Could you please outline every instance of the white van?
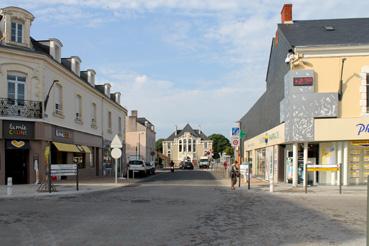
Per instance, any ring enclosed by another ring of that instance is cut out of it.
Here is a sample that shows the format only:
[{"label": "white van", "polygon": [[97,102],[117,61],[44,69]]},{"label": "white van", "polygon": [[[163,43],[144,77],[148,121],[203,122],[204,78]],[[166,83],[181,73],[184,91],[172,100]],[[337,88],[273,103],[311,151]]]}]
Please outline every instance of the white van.
[{"label": "white van", "polygon": [[201,157],[199,161],[199,168],[209,168],[210,162],[208,157]]}]

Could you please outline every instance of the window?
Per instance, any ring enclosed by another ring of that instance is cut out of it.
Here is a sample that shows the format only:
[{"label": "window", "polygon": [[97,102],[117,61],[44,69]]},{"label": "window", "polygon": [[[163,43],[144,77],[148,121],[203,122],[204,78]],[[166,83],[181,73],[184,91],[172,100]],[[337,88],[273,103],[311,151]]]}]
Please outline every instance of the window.
[{"label": "window", "polygon": [[118,117],[118,132],[121,136],[122,132],[122,122],[121,117]]},{"label": "window", "polygon": [[91,121],[91,125],[92,127],[96,127],[96,117],[97,119],[96,113],[97,115],[96,103],[92,103],[92,110]]},{"label": "window", "polygon": [[187,152],[187,141],[185,138],[183,141],[183,151],[186,152]]},{"label": "window", "polygon": [[60,47],[57,45],[55,45],[55,60],[60,61],[61,55]]},{"label": "window", "polygon": [[367,104],[366,112],[369,113],[369,74],[367,74],[366,77],[366,106]]},{"label": "window", "polygon": [[82,97],[79,95],[77,95],[76,98],[76,115],[75,119],[79,121],[81,121],[82,115]]},{"label": "window", "polygon": [[19,43],[22,43],[23,41],[23,24],[16,22],[12,22],[11,25],[11,41]]},{"label": "window", "polygon": [[192,139],[189,139],[188,142],[188,152],[191,152],[192,150]]},{"label": "window", "polygon": [[109,110],[108,115],[108,131],[111,132],[112,130],[112,114]]},{"label": "window", "polygon": [[62,86],[60,84],[56,83],[55,86],[54,96],[55,102],[55,113],[58,114],[62,114],[63,109],[62,104]]},{"label": "window", "polygon": [[179,140],[179,152],[182,152],[182,140]]},{"label": "window", "polygon": [[196,152],[196,140],[193,140],[193,152]]},{"label": "window", "polygon": [[207,144],[209,143],[205,142],[204,143],[204,148],[207,149],[208,148]]},{"label": "window", "polygon": [[20,74],[12,73],[13,74],[8,74],[7,78],[8,82],[8,95],[9,103],[12,104],[20,105],[24,105],[25,95],[25,86],[26,78],[25,76]]},{"label": "window", "polygon": [[167,143],[168,149],[169,151],[171,148],[171,143]]}]

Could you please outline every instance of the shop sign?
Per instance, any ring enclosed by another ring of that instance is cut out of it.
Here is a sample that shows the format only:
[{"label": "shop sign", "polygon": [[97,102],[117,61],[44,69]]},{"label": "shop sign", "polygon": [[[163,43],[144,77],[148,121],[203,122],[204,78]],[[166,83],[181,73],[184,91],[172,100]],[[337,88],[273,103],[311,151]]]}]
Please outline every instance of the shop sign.
[{"label": "shop sign", "polygon": [[359,137],[361,133],[369,133],[369,124],[364,124],[360,123],[356,125],[357,129],[357,134]]},{"label": "shop sign", "polygon": [[293,79],[293,85],[296,86],[312,86],[313,84],[313,77],[296,77],[294,78]]},{"label": "shop sign", "polygon": [[55,137],[58,139],[65,139],[72,140],[73,138],[73,132],[71,131],[59,128],[56,128],[54,134],[55,132]]},{"label": "shop sign", "polygon": [[17,139],[29,139],[33,138],[34,130],[34,123],[32,122],[12,121],[4,121],[3,126],[3,132],[4,138]]},{"label": "shop sign", "polygon": [[6,141],[6,149],[29,149],[29,143],[28,141],[16,140],[12,140],[10,141]]}]

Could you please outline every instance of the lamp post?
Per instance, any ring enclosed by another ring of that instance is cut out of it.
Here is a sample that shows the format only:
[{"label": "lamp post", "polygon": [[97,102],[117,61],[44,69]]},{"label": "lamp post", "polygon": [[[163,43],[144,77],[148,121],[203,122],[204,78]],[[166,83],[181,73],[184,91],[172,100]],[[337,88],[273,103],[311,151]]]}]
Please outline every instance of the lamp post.
[{"label": "lamp post", "polygon": [[50,87],[45,99],[44,104],[44,112],[46,112],[46,110],[50,94],[52,87],[53,89],[54,84],[59,82],[59,80],[53,80],[52,85]]}]

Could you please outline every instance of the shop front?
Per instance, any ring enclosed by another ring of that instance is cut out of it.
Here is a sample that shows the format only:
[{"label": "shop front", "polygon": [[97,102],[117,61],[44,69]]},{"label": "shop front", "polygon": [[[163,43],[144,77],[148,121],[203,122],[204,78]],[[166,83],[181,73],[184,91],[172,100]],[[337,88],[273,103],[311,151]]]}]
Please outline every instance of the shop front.
[{"label": "shop front", "polygon": [[250,161],[252,164],[252,172],[255,176],[264,180],[270,180],[271,178],[276,182],[283,182],[284,178],[284,147],[282,144],[284,140],[284,123],[276,127],[253,138],[249,139],[244,142],[244,155],[247,161]]},{"label": "shop front", "polygon": [[99,164],[99,148],[101,145],[101,137],[88,134],[60,127],[54,126],[52,129],[51,160],[52,164],[65,164],[70,163],[77,164],[80,170],[81,176],[95,176],[99,174],[98,170]]},{"label": "shop front", "polygon": [[31,149],[30,142],[34,140],[34,122],[18,121],[2,121],[3,133],[2,131],[3,141],[3,145],[1,153],[5,164],[1,165],[1,169],[5,170],[3,173],[2,183],[6,184],[8,177],[12,178],[14,184],[26,184],[30,182],[30,173],[32,169],[31,164],[32,160],[30,155],[35,151]]}]

